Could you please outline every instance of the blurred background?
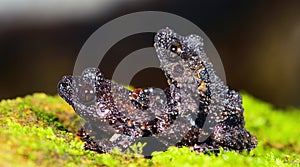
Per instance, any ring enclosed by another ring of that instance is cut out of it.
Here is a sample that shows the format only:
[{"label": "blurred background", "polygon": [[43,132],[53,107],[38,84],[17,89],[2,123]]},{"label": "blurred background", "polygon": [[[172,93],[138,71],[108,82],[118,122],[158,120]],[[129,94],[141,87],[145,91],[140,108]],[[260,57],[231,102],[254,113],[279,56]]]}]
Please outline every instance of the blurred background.
[{"label": "blurred background", "polygon": [[[300,107],[300,78],[299,74],[300,68],[300,1],[216,1],[203,1],[191,2],[187,1],[131,0],[91,0],[87,1],[71,0],[60,1],[56,0],[45,0],[41,1],[31,0],[0,0],[0,72],[1,76],[0,89],[0,99],[12,98],[36,92],[45,92],[52,95],[57,93],[57,83],[63,75],[71,75],[76,58],[83,44],[93,32],[107,22],[120,16],[134,12],[147,10],[162,11],[173,13],[188,19],[200,27],[209,37],[218,51],[224,65],[228,86],[234,89],[245,91],[259,98],[272,103],[276,106],[282,108],[293,106]],[[101,63],[100,67],[106,76],[111,77],[113,71],[119,61],[131,52],[142,47],[151,46],[153,42],[153,34],[140,34],[121,41],[107,53],[106,63]],[[148,69],[140,72],[134,77],[132,84],[139,87],[148,86],[165,86],[164,77],[161,71],[154,69]]]}]

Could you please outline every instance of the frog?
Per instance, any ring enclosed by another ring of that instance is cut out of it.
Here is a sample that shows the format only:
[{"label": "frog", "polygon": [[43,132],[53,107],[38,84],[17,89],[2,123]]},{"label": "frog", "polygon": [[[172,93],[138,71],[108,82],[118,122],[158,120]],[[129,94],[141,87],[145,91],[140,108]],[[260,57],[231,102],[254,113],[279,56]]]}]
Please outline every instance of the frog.
[{"label": "frog", "polygon": [[82,128],[77,133],[85,143],[85,149],[92,150],[102,153],[106,153],[116,148],[125,151],[133,144],[144,138],[150,138],[167,146],[188,147],[198,153],[211,151],[218,152],[221,148],[225,150],[234,150],[240,152],[245,150],[249,151],[253,149],[257,146],[257,138],[245,129],[245,123],[244,119],[241,95],[227,86],[216,73],[211,62],[205,52],[203,38],[195,34],[184,36],[179,35],[173,30],[167,27],[158,31],[154,38],[154,47],[158,58],[160,62],[160,67],[164,73],[168,82],[168,87],[163,90],[155,88],[139,88],[131,90],[106,78],[97,67],[90,67],[84,70],[81,76],[65,76],[58,82],[58,93],[66,102],[72,106],[76,113],[86,121]]},{"label": "frog", "polygon": [[[211,61],[205,52],[203,38],[198,35],[193,34],[186,36],[181,36],[168,27],[157,32],[154,39],[156,51],[158,57],[161,63],[161,67],[170,83],[176,85],[177,89],[182,90],[176,92],[174,96],[181,99],[177,102],[181,107],[185,111],[193,112],[192,109],[188,108],[193,100],[199,104],[191,108],[198,113],[193,125],[189,131],[181,141],[175,145],[180,147],[187,146],[200,152],[215,151],[219,151],[221,147],[225,150],[232,150],[241,151],[246,150],[250,151],[257,146],[257,138],[245,129],[245,123],[243,114],[244,110],[242,106],[242,98],[240,94],[234,90],[231,90],[220,78],[214,69]],[[201,141],[201,136],[205,136]],[[207,121],[211,123],[206,124]]]}]

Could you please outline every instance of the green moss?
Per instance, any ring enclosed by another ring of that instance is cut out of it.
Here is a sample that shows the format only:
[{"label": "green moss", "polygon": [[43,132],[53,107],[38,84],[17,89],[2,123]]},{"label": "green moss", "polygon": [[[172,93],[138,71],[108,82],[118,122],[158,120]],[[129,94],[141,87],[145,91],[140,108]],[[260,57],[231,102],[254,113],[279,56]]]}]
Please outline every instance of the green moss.
[{"label": "green moss", "polygon": [[165,152],[154,152],[152,159],[148,159],[138,156],[140,145],[133,147],[133,151],[125,154],[121,153],[116,150],[109,154],[99,154],[95,152],[83,150],[84,143],[76,136],[76,129],[82,124],[82,120],[76,115],[72,108],[68,105],[58,96],[50,96],[40,93],[22,98],[17,98],[13,100],[1,100],[0,105],[0,166],[223,166],[300,166],[300,131],[298,127],[300,115],[300,110],[296,109],[290,109],[286,111],[275,109],[269,104],[258,100],[244,93],[243,98],[245,113],[246,126],[249,131],[258,137],[259,144],[257,148],[250,152],[246,152],[242,153],[221,151],[218,155],[212,154],[196,154],[187,148],[181,148],[171,147]]}]

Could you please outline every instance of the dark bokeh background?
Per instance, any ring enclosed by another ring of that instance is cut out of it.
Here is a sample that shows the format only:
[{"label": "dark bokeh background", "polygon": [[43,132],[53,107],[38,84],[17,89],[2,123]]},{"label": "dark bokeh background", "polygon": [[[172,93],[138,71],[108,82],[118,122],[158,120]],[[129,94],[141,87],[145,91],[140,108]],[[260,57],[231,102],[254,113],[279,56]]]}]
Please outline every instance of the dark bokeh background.
[{"label": "dark bokeh background", "polygon": [[[0,89],[0,98],[11,98],[41,91],[50,94],[55,94],[57,83],[63,75],[72,74],[74,64],[77,56],[82,46],[89,36],[102,25],[115,18],[135,11],[152,10],[170,12],[186,18],[198,25],[209,37],[219,52],[226,72],[227,82],[232,89],[244,90],[259,98],[272,103],[279,107],[300,106],[300,78],[298,73],[300,69],[300,2],[294,1],[263,1],[249,1],[245,2],[235,1],[199,1],[195,2],[183,1],[160,1],[156,0],[148,1],[103,0],[99,1],[93,0],[80,2],[75,0],[70,4],[65,2],[46,0],[36,4],[32,0],[28,0],[25,5],[18,0],[0,2],[0,72],[1,76]],[[144,40],[152,36],[141,35],[119,43],[119,47],[112,48],[109,55],[113,55],[117,61],[118,56],[127,56],[126,48],[139,47],[150,44]],[[160,71],[147,69],[137,74],[132,82],[136,86],[156,85],[163,77]],[[111,75],[115,64],[107,64],[102,67],[105,75]]]}]

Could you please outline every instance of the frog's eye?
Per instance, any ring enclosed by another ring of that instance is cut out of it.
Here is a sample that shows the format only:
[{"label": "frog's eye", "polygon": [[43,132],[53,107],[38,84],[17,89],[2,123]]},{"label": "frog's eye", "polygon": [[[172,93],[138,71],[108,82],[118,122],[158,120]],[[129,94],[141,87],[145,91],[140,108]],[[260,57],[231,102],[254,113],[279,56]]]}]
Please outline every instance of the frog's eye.
[{"label": "frog's eye", "polygon": [[169,49],[171,52],[178,54],[178,55],[182,53],[182,48],[181,44],[177,42],[174,42],[170,44]]},{"label": "frog's eye", "polygon": [[85,103],[90,102],[92,102],[95,98],[95,92],[93,87],[89,85],[82,85],[84,86],[80,87],[79,93],[79,97],[80,101]]}]

